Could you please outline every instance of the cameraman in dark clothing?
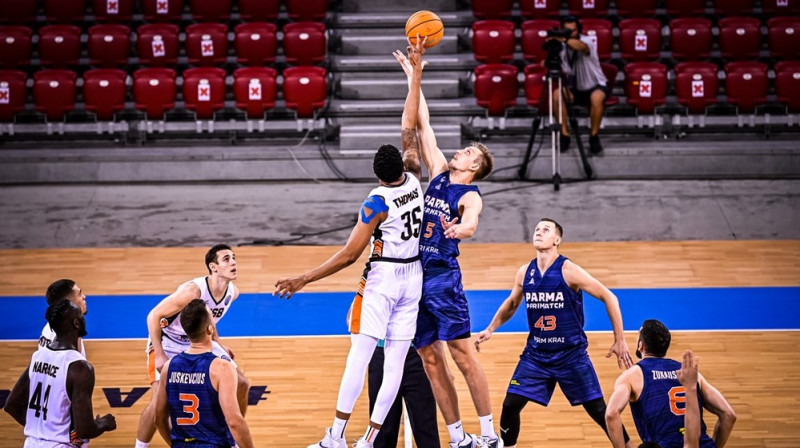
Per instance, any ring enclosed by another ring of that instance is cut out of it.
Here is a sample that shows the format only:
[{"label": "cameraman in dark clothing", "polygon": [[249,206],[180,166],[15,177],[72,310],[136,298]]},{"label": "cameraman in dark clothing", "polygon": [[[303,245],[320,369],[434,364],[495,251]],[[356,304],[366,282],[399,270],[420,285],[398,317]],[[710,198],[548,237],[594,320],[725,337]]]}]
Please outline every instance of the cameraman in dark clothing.
[{"label": "cameraman in dark clothing", "polygon": [[[609,94],[608,83],[600,64],[596,44],[591,38],[581,35],[582,27],[579,20],[573,16],[566,16],[561,21],[563,30],[571,31],[570,37],[560,36],[548,38],[564,43],[561,53],[562,63],[562,70],[567,79],[564,95],[568,102],[585,106],[590,109],[590,150],[592,154],[599,154],[603,149],[598,136],[600,125],[602,120],[605,100]],[[562,128],[561,141],[561,152],[566,151],[570,143],[567,109],[563,106],[561,121]],[[560,100],[559,94],[554,92],[554,100]],[[559,106],[554,102],[554,108]]]}]

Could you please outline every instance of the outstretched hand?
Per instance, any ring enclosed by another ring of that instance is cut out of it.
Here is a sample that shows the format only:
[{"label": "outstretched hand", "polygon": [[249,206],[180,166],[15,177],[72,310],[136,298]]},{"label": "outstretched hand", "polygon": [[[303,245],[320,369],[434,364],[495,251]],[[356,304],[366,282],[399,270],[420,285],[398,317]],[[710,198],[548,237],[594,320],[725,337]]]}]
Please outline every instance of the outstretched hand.
[{"label": "outstretched hand", "polygon": [[420,38],[418,34],[414,44],[411,39],[407,37],[408,45],[406,49],[408,56],[399,50],[394,50],[393,55],[403,69],[407,77],[411,77],[415,70],[422,70],[427,65],[428,61],[422,61],[422,57],[425,52],[425,43],[427,40],[427,36]]},{"label": "outstretched hand", "polygon": [[444,236],[449,239],[455,239],[459,238],[460,233],[460,229],[457,223],[459,219],[458,217],[453,218],[451,221],[447,221],[443,215],[440,215],[440,220],[441,224],[444,229]]},{"label": "outstretched hand", "polygon": [[277,295],[281,298],[285,298],[287,299],[291,298],[293,294],[302,289],[307,283],[302,277],[297,277],[293,278],[285,279],[278,280],[275,284],[275,289],[272,294],[273,296]]},{"label": "outstretched hand", "polygon": [[677,378],[683,386],[690,386],[696,384],[698,380],[698,373],[699,357],[695,356],[691,350],[686,350],[683,355],[681,368],[677,373]]},{"label": "outstretched hand", "polygon": [[610,358],[612,354],[616,355],[619,369],[623,369],[623,365],[625,369],[632,367],[634,364],[630,355],[628,346],[624,338],[622,338],[614,343],[611,347],[609,351],[606,355],[606,358]]},{"label": "outstretched hand", "polygon": [[476,349],[479,353],[480,351],[480,344],[489,340],[492,336],[493,332],[487,329],[486,329],[482,331],[475,337],[474,343]]}]

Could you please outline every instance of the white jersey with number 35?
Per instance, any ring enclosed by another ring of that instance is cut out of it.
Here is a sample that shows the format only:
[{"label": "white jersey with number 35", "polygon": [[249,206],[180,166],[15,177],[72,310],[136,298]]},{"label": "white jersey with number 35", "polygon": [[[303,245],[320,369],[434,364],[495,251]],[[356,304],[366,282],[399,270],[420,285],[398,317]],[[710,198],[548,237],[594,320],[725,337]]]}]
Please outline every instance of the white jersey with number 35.
[{"label": "white jersey with number 35", "polygon": [[[419,253],[419,241],[424,205],[423,195],[419,181],[413,174],[406,172],[404,182],[397,186],[381,186],[374,189],[370,192],[370,198],[377,196],[380,198],[374,200],[383,203],[384,209],[388,214],[386,220],[379,225],[373,233],[371,258],[406,259],[417,257]],[[370,205],[369,198],[364,204]]]}]

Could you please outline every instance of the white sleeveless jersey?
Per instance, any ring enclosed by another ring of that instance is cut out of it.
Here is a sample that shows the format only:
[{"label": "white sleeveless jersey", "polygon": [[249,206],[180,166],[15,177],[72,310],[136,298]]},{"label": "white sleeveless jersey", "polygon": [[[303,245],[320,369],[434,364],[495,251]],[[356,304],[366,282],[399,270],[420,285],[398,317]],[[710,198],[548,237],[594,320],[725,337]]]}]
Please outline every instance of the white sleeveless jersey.
[{"label": "white sleeveless jersey", "polygon": [[421,230],[424,204],[424,200],[419,180],[413,174],[405,172],[406,181],[397,187],[380,186],[370,191],[370,196],[380,195],[388,208],[388,218],[375,229],[372,238],[372,248],[371,259],[377,259],[381,258],[406,260],[419,256],[419,239]]},{"label": "white sleeveless jersey", "polygon": [[[49,323],[46,323],[42,330],[41,335],[39,341],[39,350],[41,350],[48,346],[55,338],[56,334],[50,327]],[[85,350],[85,346],[83,342],[83,338],[79,338],[79,345],[80,353],[85,357],[86,355]]]},{"label": "white sleeveless jersey", "polygon": [[71,417],[71,400],[68,395],[66,386],[68,369],[71,363],[86,359],[76,350],[54,350],[46,347],[34,352],[28,372],[30,381],[29,385],[28,406],[24,434],[27,438],[25,447],[33,446],[43,448],[80,447],[85,446],[86,441],[78,438],[74,431],[74,424]]},{"label": "white sleeveless jersey", "polygon": [[[234,298],[234,286],[232,282],[229,285],[223,296],[219,298],[214,298],[210,292],[207,277],[199,277],[192,280],[199,288],[201,293],[200,297],[207,305],[210,309],[215,323],[219,321],[227,312]],[[172,317],[161,320],[162,334],[176,342],[188,344],[190,341],[180,323],[180,312]]]}]

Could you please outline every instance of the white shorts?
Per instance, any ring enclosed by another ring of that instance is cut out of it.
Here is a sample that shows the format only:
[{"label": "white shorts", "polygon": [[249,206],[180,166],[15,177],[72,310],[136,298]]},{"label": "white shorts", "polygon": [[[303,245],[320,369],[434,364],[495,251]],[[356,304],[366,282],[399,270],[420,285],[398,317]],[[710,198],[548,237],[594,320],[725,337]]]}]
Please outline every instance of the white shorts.
[{"label": "white shorts", "polygon": [[349,329],[352,334],[363,334],[380,339],[403,340],[412,340],[416,331],[416,325],[422,286],[422,269],[420,261],[401,263],[384,261],[369,262],[352,305],[349,320]]},{"label": "white shorts", "polygon": [[[161,373],[155,367],[155,352],[149,337],[146,350],[148,375],[151,384],[156,381],[160,380]],[[162,346],[167,357],[171,359],[176,355],[185,351],[190,347],[190,343],[178,343],[167,337],[162,337]],[[230,357],[225,349],[216,341],[212,341],[212,351],[217,357],[232,362],[236,368],[239,366]]]}]

